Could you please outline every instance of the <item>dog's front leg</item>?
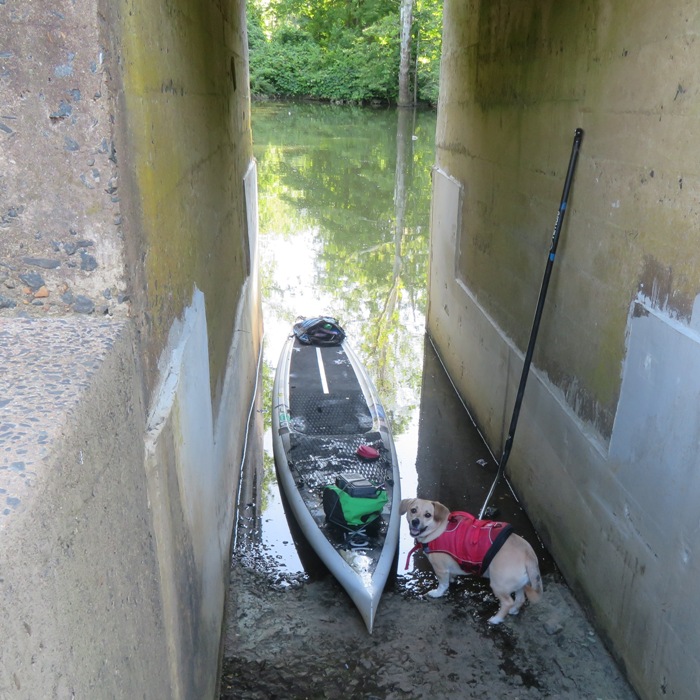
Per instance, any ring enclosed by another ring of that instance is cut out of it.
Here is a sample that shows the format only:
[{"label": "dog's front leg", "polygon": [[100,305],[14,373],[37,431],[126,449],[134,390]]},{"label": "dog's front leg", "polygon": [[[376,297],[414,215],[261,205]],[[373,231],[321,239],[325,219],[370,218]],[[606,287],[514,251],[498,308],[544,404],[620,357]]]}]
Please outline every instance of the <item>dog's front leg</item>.
[{"label": "dog's front leg", "polygon": [[449,587],[451,579],[449,568],[433,564],[434,571],[438,580],[438,586],[428,592],[428,596],[435,598],[442,597],[447,591]]}]

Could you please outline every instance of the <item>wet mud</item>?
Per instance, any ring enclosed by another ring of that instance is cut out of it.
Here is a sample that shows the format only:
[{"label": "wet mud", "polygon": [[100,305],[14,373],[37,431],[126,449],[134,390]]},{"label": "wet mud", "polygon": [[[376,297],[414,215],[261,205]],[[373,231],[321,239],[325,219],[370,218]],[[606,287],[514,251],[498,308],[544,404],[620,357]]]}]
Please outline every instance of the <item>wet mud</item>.
[{"label": "wet mud", "polygon": [[502,700],[536,698],[599,698],[625,700],[635,697],[563,582],[554,574],[545,575],[545,596],[538,605],[528,605],[519,615],[496,627],[486,621],[498,607],[485,579],[461,577],[443,599],[433,600],[424,595],[435,584],[431,573],[419,571],[397,576],[384,594],[371,637],[346,594],[330,575],[314,579],[303,575],[286,575],[262,555],[239,555],[232,569],[220,697],[256,700],[279,698],[354,698],[390,700],[405,698],[498,698]]}]

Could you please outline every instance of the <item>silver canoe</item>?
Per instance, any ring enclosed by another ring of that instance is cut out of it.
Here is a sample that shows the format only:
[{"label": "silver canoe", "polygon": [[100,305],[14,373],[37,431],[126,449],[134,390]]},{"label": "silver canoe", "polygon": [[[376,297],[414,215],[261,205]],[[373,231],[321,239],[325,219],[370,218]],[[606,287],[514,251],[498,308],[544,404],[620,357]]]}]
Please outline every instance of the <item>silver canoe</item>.
[{"label": "silver canoe", "polygon": [[[292,334],[283,347],[276,372],[273,391],[272,431],[274,454],[280,485],[299,528],[316,554],[346,591],[358,609],[371,634],[378,605],[389,576],[395,572],[400,528],[400,482],[397,456],[387,419],[372,382],[358,358],[346,340],[339,345],[324,347],[303,344]],[[339,474],[357,473],[387,491],[388,498],[380,517],[359,541],[326,521],[322,499],[323,487],[334,483]],[[364,445],[374,448],[380,453],[377,459],[365,460],[356,453]]]}]

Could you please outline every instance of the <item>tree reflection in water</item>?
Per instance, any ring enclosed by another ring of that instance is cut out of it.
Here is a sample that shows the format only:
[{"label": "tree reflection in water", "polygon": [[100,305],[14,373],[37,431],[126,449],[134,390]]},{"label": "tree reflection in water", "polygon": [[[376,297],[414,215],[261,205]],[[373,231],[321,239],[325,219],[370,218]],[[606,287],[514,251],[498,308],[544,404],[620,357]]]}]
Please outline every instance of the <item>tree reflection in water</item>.
[{"label": "tree reflection in water", "polygon": [[[254,151],[258,166],[260,267],[265,329],[262,405],[267,409],[280,349],[296,317],[329,314],[339,319],[377,386],[391,422],[402,471],[402,486],[410,490],[417,485],[418,415],[423,364],[431,177],[434,155],[435,112],[300,103],[255,103],[252,112]],[[240,538],[242,549],[268,563],[284,581],[302,571],[314,575],[308,553],[302,567],[303,543],[289,531],[275,476],[269,427],[270,411],[265,410],[266,431],[264,461],[248,479],[242,494]],[[411,549],[410,538],[401,549]]]},{"label": "tree reflection in water", "polygon": [[430,174],[434,159],[435,112],[427,111],[381,109],[302,103],[266,103],[254,103],[252,118],[255,156],[258,163],[261,269],[266,336],[266,361],[275,367],[282,342],[296,316],[332,315],[339,319],[374,380],[391,419],[396,438],[405,430],[419,399],[427,286],[428,234],[431,183]]}]

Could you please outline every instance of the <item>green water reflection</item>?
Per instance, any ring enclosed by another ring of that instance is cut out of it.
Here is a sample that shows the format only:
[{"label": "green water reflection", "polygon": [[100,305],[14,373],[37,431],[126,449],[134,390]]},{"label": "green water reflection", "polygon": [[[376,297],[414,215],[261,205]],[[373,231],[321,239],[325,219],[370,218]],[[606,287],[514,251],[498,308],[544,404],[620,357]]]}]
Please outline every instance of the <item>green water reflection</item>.
[{"label": "green water reflection", "polygon": [[258,166],[261,277],[266,333],[266,362],[276,366],[279,349],[296,317],[328,314],[338,318],[373,378],[390,415],[395,438],[405,430],[419,401],[427,284],[431,168],[434,161],[435,113],[299,103],[254,103],[252,112],[254,151]]}]

